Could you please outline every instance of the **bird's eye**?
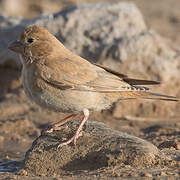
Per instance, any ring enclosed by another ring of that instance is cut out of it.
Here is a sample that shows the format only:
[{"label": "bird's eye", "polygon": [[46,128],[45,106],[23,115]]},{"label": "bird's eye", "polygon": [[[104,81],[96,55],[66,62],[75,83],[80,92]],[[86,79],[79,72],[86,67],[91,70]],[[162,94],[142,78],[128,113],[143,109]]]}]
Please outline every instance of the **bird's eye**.
[{"label": "bird's eye", "polygon": [[32,38],[30,38],[26,40],[28,41],[26,42],[30,43],[34,42],[34,39]]}]

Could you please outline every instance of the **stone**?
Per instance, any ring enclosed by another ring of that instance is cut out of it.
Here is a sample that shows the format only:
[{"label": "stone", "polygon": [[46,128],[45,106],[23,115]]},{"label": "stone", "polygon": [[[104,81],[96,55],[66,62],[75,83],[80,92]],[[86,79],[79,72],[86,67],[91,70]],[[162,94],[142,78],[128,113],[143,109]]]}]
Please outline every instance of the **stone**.
[{"label": "stone", "polygon": [[82,136],[78,139],[76,145],[68,145],[57,149],[58,144],[66,140],[72,136],[79,122],[80,121],[74,121],[68,123],[59,130],[50,134],[42,135],[33,142],[32,147],[28,151],[25,156],[24,165],[22,169],[26,171],[28,176],[45,176],[64,175],[69,172],[69,173],[73,173],[81,171],[91,171],[103,168],[109,167],[129,165],[129,166],[139,168],[146,167],[150,167],[156,164],[156,160],[159,155],[159,150],[152,144],[144,140],[134,136],[107,128],[103,123],[93,121],[89,121],[86,123],[82,132]]}]

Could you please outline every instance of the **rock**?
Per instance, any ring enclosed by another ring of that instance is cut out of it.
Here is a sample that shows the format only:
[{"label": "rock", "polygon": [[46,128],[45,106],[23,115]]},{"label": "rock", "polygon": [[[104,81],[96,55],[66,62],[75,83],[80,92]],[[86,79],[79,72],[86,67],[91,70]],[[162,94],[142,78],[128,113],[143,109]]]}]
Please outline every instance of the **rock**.
[{"label": "rock", "polygon": [[[114,42],[113,42],[111,46],[107,46],[104,50],[104,57],[100,57],[103,59],[109,59],[107,60],[102,60],[103,64],[110,66],[114,69],[119,70],[121,67],[121,72],[125,72],[128,70],[127,74],[131,75],[136,74],[136,76],[144,77],[163,81],[167,81],[180,75],[179,69],[179,57],[178,52],[169,45],[166,40],[161,37],[155,32],[152,30],[146,30],[136,34],[132,36],[127,36],[121,37]],[[118,65],[119,62],[119,67]]]},{"label": "rock", "polygon": [[130,37],[140,33],[147,30],[141,13],[140,12],[133,3],[128,3],[122,2],[120,3],[101,3],[85,5],[74,7],[66,11],[62,12],[64,19],[60,31],[61,39],[64,39],[65,45],[72,50],[84,57],[92,61],[97,61],[100,57],[105,47],[115,43],[117,39],[125,37]]},{"label": "rock", "polygon": [[139,168],[146,167],[150,167],[158,163],[156,161],[159,156],[159,150],[155,146],[148,142],[139,138],[129,135],[125,133],[119,132],[106,127],[101,123],[93,121],[88,121],[84,127],[82,136],[78,140],[76,146],[72,145],[68,145],[57,149],[57,145],[62,142],[66,140],[73,135],[74,131],[77,127],[79,121],[75,121],[73,122],[69,122],[65,129],[64,127],[60,130],[47,135],[43,135],[36,139],[33,143],[31,149],[27,152],[25,156],[24,165],[23,169],[26,171],[28,176],[54,176],[75,173],[82,171],[91,171],[103,168],[110,167],[119,166],[121,167],[129,165],[129,166]]}]

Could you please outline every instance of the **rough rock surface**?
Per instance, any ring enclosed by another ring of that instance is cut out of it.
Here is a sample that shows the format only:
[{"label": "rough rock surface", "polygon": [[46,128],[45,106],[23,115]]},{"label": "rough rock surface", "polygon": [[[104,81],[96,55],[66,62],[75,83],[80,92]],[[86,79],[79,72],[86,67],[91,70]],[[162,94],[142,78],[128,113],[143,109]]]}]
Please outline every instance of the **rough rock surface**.
[{"label": "rough rock surface", "polygon": [[154,145],[146,141],[131,135],[117,131],[112,130],[106,127],[101,123],[93,121],[88,121],[84,127],[82,136],[78,140],[76,146],[72,145],[68,145],[57,149],[57,145],[62,142],[66,140],[73,135],[74,131],[77,127],[79,121],[74,121],[69,123],[59,131],[57,131],[51,134],[43,135],[36,139],[33,144],[30,150],[26,153],[23,170],[22,168],[19,173],[22,175],[35,176],[53,176],[69,174],[73,173],[76,174],[82,170],[93,171],[102,168],[112,167],[119,166],[119,168],[128,165],[133,167],[140,168],[151,167],[164,162],[164,160],[168,161],[169,159],[164,157]]}]

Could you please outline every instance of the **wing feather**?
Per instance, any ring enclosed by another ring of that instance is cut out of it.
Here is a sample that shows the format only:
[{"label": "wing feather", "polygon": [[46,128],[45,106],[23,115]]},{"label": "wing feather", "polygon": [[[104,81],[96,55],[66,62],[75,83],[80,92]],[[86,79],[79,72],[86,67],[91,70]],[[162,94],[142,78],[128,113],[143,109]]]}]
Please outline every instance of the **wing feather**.
[{"label": "wing feather", "polygon": [[137,83],[125,82],[128,78],[124,75],[116,72],[107,68],[102,68],[101,66],[92,64],[85,60],[80,58],[77,59],[79,60],[73,60],[67,58],[63,59],[60,59],[54,60],[50,62],[46,61],[44,64],[38,65],[43,67],[39,68],[41,78],[45,81],[51,85],[61,89],[72,89],[82,91],[86,91],[107,92],[130,91],[145,91],[149,90],[148,88],[141,86],[134,86],[137,84],[138,80],[134,79],[132,80]]}]

